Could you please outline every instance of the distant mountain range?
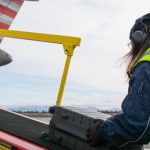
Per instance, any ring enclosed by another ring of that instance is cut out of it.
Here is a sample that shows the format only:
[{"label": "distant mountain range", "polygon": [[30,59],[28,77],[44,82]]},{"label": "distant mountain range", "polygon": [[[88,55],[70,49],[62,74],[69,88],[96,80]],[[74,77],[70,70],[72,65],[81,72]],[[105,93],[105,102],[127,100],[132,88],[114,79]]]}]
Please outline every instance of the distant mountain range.
[{"label": "distant mountain range", "polygon": [[[17,112],[48,112],[49,108],[49,106],[42,106],[36,105],[38,106],[13,106],[6,108],[9,110]],[[95,107],[91,106],[83,106],[85,107],[79,106],[75,106],[73,107],[78,107],[88,109],[93,111],[97,111],[110,112],[118,112],[121,110],[118,108],[104,109],[99,109]]]},{"label": "distant mountain range", "polygon": [[17,112],[48,112],[49,106],[15,106],[8,108],[9,110]]}]

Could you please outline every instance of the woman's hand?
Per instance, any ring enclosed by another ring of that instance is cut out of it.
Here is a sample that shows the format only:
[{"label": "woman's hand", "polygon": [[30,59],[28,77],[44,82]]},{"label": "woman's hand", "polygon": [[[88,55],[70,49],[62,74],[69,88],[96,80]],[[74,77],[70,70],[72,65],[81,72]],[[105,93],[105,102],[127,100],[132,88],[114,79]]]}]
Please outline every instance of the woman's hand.
[{"label": "woman's hand", "polygon": [[88,128],[86,133],[87,141],[91,146],[96,146],[102,144],[104,141],[103,136],[101,130],[101,124],[103,123],[99,122],[97,123],[89,128]]}]

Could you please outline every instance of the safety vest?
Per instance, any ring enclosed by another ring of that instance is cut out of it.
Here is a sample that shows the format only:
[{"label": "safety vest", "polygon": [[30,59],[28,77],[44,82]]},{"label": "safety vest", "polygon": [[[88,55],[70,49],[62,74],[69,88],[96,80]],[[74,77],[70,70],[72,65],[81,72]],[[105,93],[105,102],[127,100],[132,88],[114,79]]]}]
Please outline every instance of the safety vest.
[{"label": "safety vest", "polygon": [[147,62],[145,61],[150,62],[150,48],[148,48],[143,55],[133,67],[131,72],[128,72],[129,77],[133,76],[132,75],[133,70],[142,62]]}]

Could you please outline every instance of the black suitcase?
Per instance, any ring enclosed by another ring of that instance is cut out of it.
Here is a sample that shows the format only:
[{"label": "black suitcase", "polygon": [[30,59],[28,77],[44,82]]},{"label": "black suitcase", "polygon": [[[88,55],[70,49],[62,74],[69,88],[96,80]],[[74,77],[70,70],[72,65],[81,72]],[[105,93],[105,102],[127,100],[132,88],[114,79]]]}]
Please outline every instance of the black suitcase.
[{"label": "black suitcase", "polygon": [[110,117],[110,115],[107,115],[103,113],[91,111],[84,109],[72,107],[55,107],[54,113],[49,125],[49,136],[50,140],[56,143],[61,145],[70,150],[107,150],[104,148],[97,147],[92,147],[85,141],[87,140],[85,135],[86,131],[90,126],[94,124],[98,121],[103,121]]}]

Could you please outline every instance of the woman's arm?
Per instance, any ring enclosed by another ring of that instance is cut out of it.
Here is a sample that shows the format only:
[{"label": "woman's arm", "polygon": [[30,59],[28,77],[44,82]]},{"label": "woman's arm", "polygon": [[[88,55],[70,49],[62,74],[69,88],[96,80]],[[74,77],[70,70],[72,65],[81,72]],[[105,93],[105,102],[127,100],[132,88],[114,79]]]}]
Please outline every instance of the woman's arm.
[{"label": "woman's arm", "polygon": [[117,115],[105,121],[102,126],[101,131],[103,134],[106,141],[113,145],[117,147],[122,147],[131,144],[147,144],[150,140],[150,63],[148,62],[144,62],[137,67],[132,76],[129,83],[129,89],[128,94],[125,98],[122,104],[122,107],[123,113]]},{"label": "woman's arm", "polygon": [[88,136],[89,136],[91,143],[93,143],[97,144],[101,142],[103,143],[104,141],[113,147],[117,147],[120,148],[125,146],[128,145],[147,144],[150,140],[150,63],[148,62],[144,62],[137,67],[132,76],[129,83],[129,87],[128,94],[125,98],[122,104],[122,107],[123,113],[114,116],[105,121],[103,124],[98,124],[94,127],[91,127],[91,129]]}]

